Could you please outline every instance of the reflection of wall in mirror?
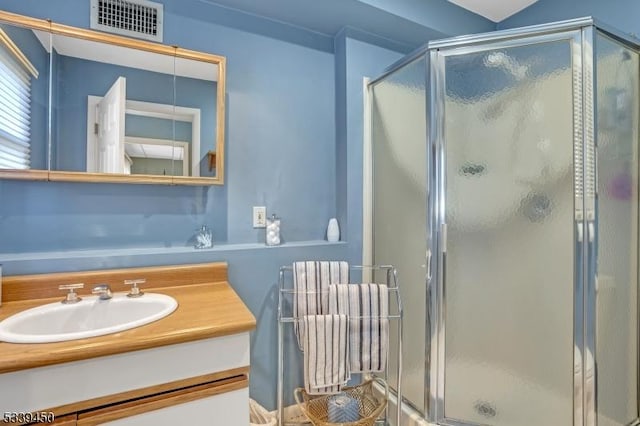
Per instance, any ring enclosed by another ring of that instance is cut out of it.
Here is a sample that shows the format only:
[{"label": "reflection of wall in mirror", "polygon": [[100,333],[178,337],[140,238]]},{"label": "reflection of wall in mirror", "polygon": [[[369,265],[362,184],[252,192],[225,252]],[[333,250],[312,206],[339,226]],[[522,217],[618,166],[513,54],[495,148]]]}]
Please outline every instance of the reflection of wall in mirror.
[{"label": "reflection of wall in mirror", "polygon": [[[127,78],[127,99],[165,104],[174,104],[173,76],[136,69],[91,61],[54,54],[57,65],[54,92],[56,96],[57,131],[53,138],[57,151],[52,166],[53,170],[76,171],[86,171],[86,139],[87,95],[102,96],[120,75]],[[206,157],[206,152],[210,149],[215,149],[216,137],[216,82],[180,77],[176,77],[176,105],[201,109],[201,156]],[[202,176],[212,176],[207,167],[204,167]],[[147,136],[139,133],[131,136]],[[181,125],[177,124],[175,128],[179,129]]]},{"label": "reflection of wall in mirror", "polygon": [[141,115],[126,114],[126,119],[125,128],[126,136],[143,137],[158,139],[172,139],[175,131],[175,140],[182,141],[192,141],[192,126],[190,122],[176,120],[174,123],[172,120],[162,118],[139,116]]},{"label": "reflection of wall in mirror", "polygon": [[31,149],[30,158],[31,169],[47,170],[47,117],[49,60],[47,52],[31,30],[0,23],[0,26],[39,72],[38,78],[31,78],[31,120],[30,127]]},{"label": "reflection of wall in mirror", "polygon": [[174,176],[182,176],[183,161],[167,159],[147,158],[133,158],[131,166],[131,174],[160,175],[168,175],[171,169]]},{"label": "reflection of wall in mirror", "polygon": [[[200,121],[201,131],[200,154],[200,177],[215,177],[216,173],[215,169],[211,170],[209,167],[207,151],[216,151],[217,133],[216,115],[217,93],[217,82],[206,81],[190,78],[176,77],[176,105],[181,106],[195,108],[200,108]],[[197,99],[201,99],[200,103]]]}]

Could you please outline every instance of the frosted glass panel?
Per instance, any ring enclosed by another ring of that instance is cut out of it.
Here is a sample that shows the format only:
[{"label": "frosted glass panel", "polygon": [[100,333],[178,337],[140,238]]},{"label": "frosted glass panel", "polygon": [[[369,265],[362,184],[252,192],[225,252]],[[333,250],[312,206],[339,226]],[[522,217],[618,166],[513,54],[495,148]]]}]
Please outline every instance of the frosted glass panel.
[{"label": "frosted glass panel", "polygon": [[[404,323],[403,394],[418,410],[424,410],[425,376],[425,342],[426,308],[425,258],[427,233],[426,194],[426,74],[426,61],[423,57],[398,70],[375,84],[372,89],[373,194],[374,198],[373,217],[373,260],[375,264],[392,264],[397,268],[404,308]],[[390,364],[391,384],[395,383],[395,374],[397,363],[396,350],[390,352]],[[396,347],[398,338],[395,327],[391,327],[391,348]]]},{"label": "frosted glass panel", "polygon": [[638,54],[599,34],[596,43],[598,151],[598,237],[596,336],[598,399],[598,426],[628,425],[637,418],[638,342],[638,277],[637,273],[638,171]]},{"label": "frosted glass panel", "polygon": [[573,292],[574,278],[573,139],[571,46],[567,41],[538,44],[445,57],[445,218],[448,228],[447,237],[445,297],[445,417],[474,424],[512,426],[571,425],[573,420]]}]

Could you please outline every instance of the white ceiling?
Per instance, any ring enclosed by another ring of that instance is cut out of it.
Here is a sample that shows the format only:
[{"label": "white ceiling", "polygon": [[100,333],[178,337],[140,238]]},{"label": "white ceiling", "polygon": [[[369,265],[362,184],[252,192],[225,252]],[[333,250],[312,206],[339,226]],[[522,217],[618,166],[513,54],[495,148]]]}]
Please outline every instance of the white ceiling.
[{"label": "white ceiling", "polygon": [[175,147],[171,145],[148,143],[150,144],[138,143],[133,143],[127,142],[125,145],[125,153],[131,157],[138,158],[167,159],[179,161],[184,159],[184,149],[181,147]]},{"label": "white ceiling", "polygon": [[525,8],[538,1],[539,0],[448,0],[451,2],[466,9],[485,17],[495,22],[499,22],[503,20]]}]

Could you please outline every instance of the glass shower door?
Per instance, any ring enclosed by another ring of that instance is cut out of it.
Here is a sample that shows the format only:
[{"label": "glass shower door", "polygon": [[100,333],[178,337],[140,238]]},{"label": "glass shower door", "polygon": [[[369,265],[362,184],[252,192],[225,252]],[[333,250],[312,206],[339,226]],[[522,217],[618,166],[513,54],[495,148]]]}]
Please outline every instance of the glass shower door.
[{"label": "glass shower door", "polygon": [[[424,412],[425,388],[426,281],[425,255],[427,242],[426,207],[427,188],[426,129],[426,86],[427,64],[426,59],[423,55],[370,85],[371,105],[371,138],[373,159],[373,263],[379,265],[394,265],[397,269],[404,307],[403,376],[403,397],[420,412]],[[397,351],[390,351],[389,368],[391,384],[396,383]],[[398,342],[396,328],[391,326],[390,344],[393,348]]]},{"label": "glass shower door", "polygon": [[580,85],[579,40],[576,31],[478,47],[442,49],[431,54],[435,67],[436,108],[444,112],[438,145],[442,168],[438,172],[441,181],[439,202],[441,251],[439,344],[438,417],[440,424],[473,424],[505,426],[572,425],[574,421],[574,297],[574,283],[578,282],[575,203],[581,202],[574,187],[574,84]]},{"label": "glass shower door", "polygon": [[638,52],[597,31],[595,47],[597,140],[598,169],[597,274],[595,313],[595,329],[597,372],[597,426],[626,426],[638,419],[638,187],[638,105],[639,57]]}]

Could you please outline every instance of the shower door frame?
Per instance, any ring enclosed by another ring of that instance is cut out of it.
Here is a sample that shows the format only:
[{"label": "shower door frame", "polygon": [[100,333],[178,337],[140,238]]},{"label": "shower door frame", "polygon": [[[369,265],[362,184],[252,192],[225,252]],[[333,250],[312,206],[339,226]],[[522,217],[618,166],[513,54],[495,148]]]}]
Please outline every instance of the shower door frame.
[{"label": "shower door frame", "polygon": [[[406,56],[391,65],[381,74],[373,79],[365,78],[363,83],[364,103],[364,151],[363,155],[364,163],[364,171],[363,234],[363,265],[374,263],[375,246],[373,237],[375,212],[373,207],[374,195],[373,190],[374,170],[373,147],[373,121],[372,112],[374,96],[373,92],[375,85],[412,64],[424,61],[425,79],[425,121],[428,116],[428,97],[429,86],[427,77],[429,68],[429,58],[426,47]],[[430,349],[430,326],[429,311],[425,308],[426,323],[425,327],[424,362],[424,384],[429,383]],[[421,417],[427,418],[428,407],[419,408],[416,402],[399,392],[401,402],[398,407],[409,407],[408,411],[416,414]],[[430,188],[427,182],[431,180],[429,163],[430,159],[427,155],[425,162],[427,178],[426,189]],[[425,265],[427,269],[425,283],[430,273],[429,249],[427,251]],[[431,228],[427,222],[426,248],[429,247]],[[398,398],[398,389],[389,386],[390,394]],[[428,394],[425,386],[424,401],[428,401]],[[401,364],[403,363],[401,352],[397,361]],[[426,291],[425,307],[429,299]],[[371,275],[362,275],[366,278]],[[400,408],[398,416],[401,417]]]},{"label": "shower door frame", "polygon": [[[586,108],[591,107],[587,112],[591,114],[590,120],[591,141],[587,137],[587,143],[592,142],[594,175],[593,181],[594,189],[594,195],[592,200],[586,199],[585,208],[588,214],[591,207],[594,214],[586,216],[585,223],[588,234],[587,249],[588,261],[586,267],[590,268],[588,272],[587,292],[585,296],[586,314],[587,342],[587,350],[592,354],[592,363],[584,368],[591,368],[594,373],[592,387],[588,388],[593,394],[593,419],[587,419],[586,426],[597,426],[598,411],[597,406],[597,371],[596,334],[597,320],[596,316],[597,308],[597,288],[598,264],[597,249],[593,243],[598,240],[598,203],[596,194],[598,181],[597,174],[597,130],[598,126],[595,114],[597,103],[597,67],[594,59],[596,55],[595,47],[598,33],[613,40],[634,51],[640,55],[640,39],[620,31],[595,19],[591,19],[592,23],[591,28],[583,28],[583,35],[590,65],[592,93],[588,94],[591,98],[591,105],[586,104]],[[636,419],[631,421],[627,426],[640,426],[640,380],[637,380],[636,389],[637,406],[636,411]],[[636,351],[636,367],[640,373],[640,343]],[[640,296],[636,303],[640,309]],[[636,320],[640,327],[640,315]],[[639,145],[640,140],[634,142]]]},{"label": "shower door frame", "polygon": [[[574,275],[573,292],[574,296],[573,375],[573,426],[596,426],[584,420],[596,419],[595,380],[585,380],[585,371],[595,372],[595,322],[585,317],[585,307],[595,306],[594,279],[589,278],[591,255],[595,256],[593,245],[588,242],[595,238],[593,223],[594,209],[588,208],[584,203],[595,202],[595,197],[584,197],[585,177],[585,167],[593,171],[595,167],[593,116],[594,107],[593,82],[593,19],[586,18],[499,32],[461,37],[430,43],[430,75],[429,138],[428,149],[431,169],[429,187],[428,212],[434,238],[430,242],[429,252],[434,253],[428,285],[428,317],[432,319],[430,330],[431,360],[429,390],[425,404],[428,409],[428,420],[439,425],[454,426],[473,425],[462,421],[445,417],[445,347],[446,271],[447,233],[445,212],[446,190],[446,146],[444,130],[445,104],[445,60],[449,56],[544,43],[563,41],[570,43],[572,59],[572,91],[574,114],[573,126],[574,174]],[[585,352],[590,352],[587,367],[583,363]],[[592,213],[585,215],[585,209]],[[586,186],[594,187],[594,182]]]}]

